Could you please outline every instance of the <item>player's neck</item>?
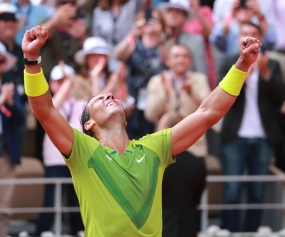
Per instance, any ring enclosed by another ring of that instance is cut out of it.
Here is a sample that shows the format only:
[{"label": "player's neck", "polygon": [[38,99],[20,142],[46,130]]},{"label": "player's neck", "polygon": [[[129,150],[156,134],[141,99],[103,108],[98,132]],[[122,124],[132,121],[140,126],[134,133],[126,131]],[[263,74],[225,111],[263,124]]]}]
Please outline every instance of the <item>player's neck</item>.
[{"label": "player's neck", "polygon": [[122,125],[122,127],[117,127],[110,129],[100,129],[100,132],[98,136],[98,139],[101,144],[110,148],[116,151],[121,154],[124,154],[127,148],[129,143],[129,139],[125,129]]}]

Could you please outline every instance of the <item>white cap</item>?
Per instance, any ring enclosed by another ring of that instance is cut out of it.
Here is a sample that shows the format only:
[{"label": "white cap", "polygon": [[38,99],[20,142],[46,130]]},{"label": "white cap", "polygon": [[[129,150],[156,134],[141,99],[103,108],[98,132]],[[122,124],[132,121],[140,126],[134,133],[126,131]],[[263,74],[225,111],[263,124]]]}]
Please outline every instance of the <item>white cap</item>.
[{"label": "white cap", "polygon": [[107,56],[111,55],[111,48],[103,38],[97,37],[89,37],[84,41],[83,48],[75,53],[74,58],[77,64],[82,65],[85,63],[85,59],[86,55],[91,54],[102,54]]},{"label": "white cap", "polygon": [[171,0],[168,2],[163,2],[159,4],[157,8],[161,10],[166,11],[170,8],[175,8],[180,9],[185,11],[189,19],[190,18],[195,17],[189,3],[189,0]]},{"label": "white cap", "polygon": [[62,69],[60,65],[56,65],[51,71],[50,75],[50,79],[53,80],[59,80],[63,78],[64,78],[64,75],[65,72],[65,74],[70,77],[74,77],[75,73],[73,68],[67,65],[64,65],[63,68],[64,72],[63,73]]},{"label": "white cap", "polygon": [[16,14],[17,10],[17,9],[14,5],[7,3],[0,3],[0,14],[5,13],[12,13]]}]

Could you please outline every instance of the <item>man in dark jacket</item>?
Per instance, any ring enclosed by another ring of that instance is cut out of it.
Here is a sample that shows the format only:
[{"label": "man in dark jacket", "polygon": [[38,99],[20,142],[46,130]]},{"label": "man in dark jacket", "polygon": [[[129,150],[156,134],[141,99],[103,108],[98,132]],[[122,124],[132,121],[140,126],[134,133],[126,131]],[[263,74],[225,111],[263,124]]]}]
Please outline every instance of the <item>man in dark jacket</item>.
[{"label": "man in dark jacket", "polygon": [[[15,165],[20,164],[21,145],[24,134],[25,126],[25,116],[24,109],[14,83],[2,83],[2,77],[3,73],[10,70],[14,65],[16,61],[12,54],[8,53],[4,45],[0,41],[0,179],[10,179],[15,177]],[[11,204],[11,200],[13,195],[14,185],[8,184],[10,185],[0,185],[0,237],[8,235],[9,221],[9,215],[2,208],[9,208]]]},{"label": "man in dark jacket", "polygon": [[[254,63],[249,70],[249,74],[239,96],[229,111],[224,117],[221,132],[221,152],[222,166],[224,175],[243,175],[246,167],[249,175],[267,175],[268,171],[270,160],[274,154],[273,146],[280,142],[281,138],[281,132],[277,112],[285,98],[285,88],[282,81],[282,77],[279,65],[277,62],[269,60],[267,53],[260,53],[255,65]],[[238,182],[226,182],[224,189],[223,204],[235,204],[240,202],[242,184]],[[263,203],[264,191],[265,186],[264,182],[253,182],[248,184],[247,195],[248,203]],[[237,210],[228,210],[222,212],[222,226],[232,232],[239,232],[239,218]],[[249,232],[255,232],[260,225],[262,216],[262,210],[248,210],[245,219],[245,225],[242,231]],[[262,32],[258,26],[251,23],[245,23],[241,25],[241,37],[255,37],[261,40],[262,36]],[[233,56],[224,60],[221,66],[219,74],[220,79],[226,75],[226,71],[231,67],[237,57]]]}]

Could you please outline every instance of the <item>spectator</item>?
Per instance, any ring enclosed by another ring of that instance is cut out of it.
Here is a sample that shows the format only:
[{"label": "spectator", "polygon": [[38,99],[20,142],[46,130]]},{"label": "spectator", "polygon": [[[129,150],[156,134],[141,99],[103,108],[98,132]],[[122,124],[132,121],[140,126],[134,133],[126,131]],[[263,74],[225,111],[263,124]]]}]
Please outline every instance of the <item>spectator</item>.
[{"label": "spectator", "polygon": [[75,56],[75,60],[77,64],[81,65],[81,72],[76,78],[76,79],[73,91],[73,95],[75,98],[88,100],[93,96],[99,94],[112,92],[117,99],[120,99],[124,107],[126,114],[131,114],[134,104],[134,98],[129,95],[126,83],[125,84],[126,74],[126,69],[125,64],[114,59],[108,58],[111,54],[111,49],[105,40],[99,37],[89,37],[84,41],[83,49],[76,52]]},{"label": "spectator", "polygon": [[186,45],[190,51],[193,60],[192,65],[192,70],[203,73],[207,76],[207,68],[205,63],[206,61],[205,45],[203,37],[201,35],[193,34],[189,34],[183,31],[183,27],[185,23],[193,17],[194,17],[194,14],[190,7],[188,0],[172,0],[168,3],[160,3],[157,8],[166,12],[165,15],[167,23],[170,29],[170,33],[167,35],[167,39],[166,43],[169,47],[174,44],[179,44]]},{"label": "spectator", "polygon": [[[24,109],[17,91],[13,83],[2,83],[2,74],[10,70],[14,67],[16,61],[13,55],[8,52],[3,44],[0,41],[0,179],[11,179],[15,178],[15,169],[16,165],[20,164],[21,147],[24,136],[25,124],[25,116]],[[14,192],[14,184],[8,184],[6,185],[0,185],[0,208],[11,208],[11,202]],[[10,217],[8,212],[0,213],[0,236],[7,236],[9,229],[9,221]]]},{"label": "spectator", "polygon": [[273,3],[273,7],[275,15],[275,22],[274,20],[276,30],[276,34],[277,38],[275,46],[274,45],[274,50],[270,55],[271,58],[278,61],[280,65],[282,72],[283,76],[283,80],[285,83],[285,31],[284,27],[285,23],[285,17],[284,13],[285,7],[284,1],[280,0],[274,0]]},{"label": "spectator", "polygon": [[[98,0],[98,6],[94,9],[92,26],[93,32],[93,36],[101,37],[107,41],[107,43],[113,47],[122,41],[131,31],[136,18],[138,12],[144,8],[145,0]],[[101,23],[104,22],[104,24]]]},{"label": "spectator", "polygon": [[[224,21],[225,19],[231,15],[231,11],[233,3],[236,0],[215,0],[213,6],[213,19],[215,23],[219,23]],[[273,7],[272,3],[276,0],[266,0],[268,1],[261,0],[257,0],[260,6],[260,11],[263,16],[265,16],[266,20],[271,24],[273,24],[275,20]],[[258,20],[255,16],[253,20],[255,24],[256,22],[257,24]]]},{"label": "spectator", "polygon": [[[204,158],[198,157],[188,150],[176,155],[176,162],[173,164],[167,167],[164,173],[162,187],[163,232],[162,237],[169,237],[198,236],[198,232],[200,231],[200,219],[199,212],[196,207],[199,205],[201,196],[206,184],[206,170]],[[164,117],[163,121],[161,121],[159,129],[167,128],[176,124],[181,118],[177,117],[177,114],[173,113],[169,113],[167,117]]]},{"label": "spectator", "polygon": [[[276,0],[274,1],[273,1],[275,16],[276,17],[275,24],[276,29],[277,39],[274,49],[274,51],[270,52],[270,58],[274,60],[278,61],[281,69],[283,78],[283,82],[285,82],[285,32],[284,28],[285,22],[285,14],[284,16],[285,6],[284,1],[280,0]],[[282,130],[282,134],[283,138],[280,144],[277,145],[275,153],[276,163],[275,163],[277,167],[284,171],[285,171],[285,103],[284,103],[281,109],[281,114],[280,121]]]},{"label": "spectator", "polygon": [[0,3],[0,32],[1,32],[0,36],[0,40],[5,46],[8,52],[14,55],[16,59],[16,62],[13,68],[2,75],[2,83],[8,82],[12,82],[14,83],[21,98],[23,103],[28,99],[24,93],[24,89],[23,72],[24,68],[23,59],[23,53],[21,48],[15,41],[15,36],[17,32],[18,26],[16,16],[16,7],[10,4],[6,3]]},{"label": "spectator", "polygon": [[48,29],[49,33],[49,38],[42,50],[41,55],[45,56],[46,60],[42,64],[48,79],[49,77],[52,67],[56,66],[59,61],[62,60],[68,65],[76,69],[76,65],[74,61],[74,55],[78,50],[82,48],[82,44],[86,38],[86,32],[87,26],[83,19],[84,15],[77,15],[78,9],[76,0],[70,0],[64,1],[60,0],[56,0],[56,12],[51,18],[47,19],[42,25]]},{"label": "spectator", "polygon": [[183,29],[186,32],[190,34],[198,34],[203,36],[204,38],[206,53],[207,70],[208,82],[211,89],[212,90],[216,87],[217,83],[217,78],[214,59],[213,57],[212,48],[209,39],[210,34],[212,30],[214,23],[212,19],[212,11],[210,7],[208,6],[200,6],[200,0],[190,0],[191,10],[192,8],[195,15],[194,19],[191,20],[185,23]]},{"label": "spectator", "polygon": [[230,16],[222,22],[216,23],[214,27],[210,36],[211,43],[216,46],[219,51],[221,55],[221,59],[225,57],[235,55],[239,53],[239,47],[238,40],[240,32],[240,26],[243,22],[254,21],[253,17],[256,16],[258,20],[257,24],[259,24],[262,31],[263,37],[263,51],[272,49],[275,43],[276,39],[275,29],[273,25],[268,23],[265,17],[261,14],[260,9],[259,3],[255,0],[247,0],[245,6],[241,6],[239,0],[234,0],[232,7],[232,12]]},{"label": "spectator", "polygon": [[163,36],[166,30],[166,27],[163,16],[159,11],[153,10],[151,13],[151,17],[146,23],[145,15],[140,15],[133,30],[115,49],[115,54],[117,58],[126,62],[129,69],[129,74],[127,83],[130,93],[136,100],[136,107],[131,116],[127,118],[128,125],[127,130],[128,135],[132,138],[138,139],[138,138],[150,133],[154,132],[154,124],[147,121],[144,117],[144,111],[147,106],[146,101],[146,88],[150,78],[161,71],[165,62],[166,48],[163,42]]},{"label": "spectator", "polygon": [[[285,90],[279,65],[276,61],[269,60],[267,52],[266,54],[259,53],[257,61],[249,70],[249,74],[239,96],[224,118],[221,131],[221,154],[222,166],[224,175],[243,175],[246,167],[249,175],[264,175],[268,174],[270,161],[274,153],[273,146],[282,140],[280,127],[276,110],[280,108],[285,98]],[[241,194],[241,182],[226,182],[224,187],[223,204],[235,204],[240,202]],[[265,195],[264,190],[265,186],[265,182],[250,182],[247,187],[247,203],[254,204],[262,203]],[[246,211],[245,224],[242,229],[243,232],[255,232],[261,223],[262,214],[261,210],[250,209]],[[239,232],[239,219],[238,210],[224,210],[222,213],[222,226],[232,232]],[[255,37],[262,40],[262,32],[259,26],[249,22],[241,25],[241,37]],[[225,58],[221,67],[219,75],[220,80],[226,75],[226,70],[231,67],[238,55],[229,58]]]},{"label": "spectator", "polygon": [[11,3],[15,5],[17,9],[17,18],[18,16],[20,22],[19,27],[19,28],[15,37],[15,40],[18,45],[21,45],[22,41],[22,39],[26,30],[39,24],[40,21],[48,17],[48,12],[42,7],[41,6],[32,4],[31,1],[27,0],[12,0]]},{"label": "spectator", "polygon": [[[162,190],[163,224],[163,236],[168,237],[197,236],[199,229],[199,213],[197,209],[205,184],[206,169],[204,158],[207,154],[207,146],[206,137],[204,134],[200,139],[184,152],[178,155],[175,164],[169,166],[166,170],[164,174]],[[204,99],[211,93],[208,85],[206,76],[202,74],[188,71],[192,60],[188,48],[181,45],[175,45],[170,48],[169,56],[167,63],[170,69],[156,76],[152,77],[148,84],[147,103],[148,105],[145,111],[146,118],[153,122],[157,122],[157,130],[161,130],[173,126],[188,115],[196,111]]]},{"label": "spectator", "polygon": [[[55,107],[68,122],[72,126],[82,131],[80,124],[78,115],[80,114],[85,103],[85,100],[78,100],[71,96],[70,93],[73,83],[74,77],[74,71],[70,66],[66,65],[62,61],[52,69],[50,77],[50,87],[51,91],[54,95],[53,100]],[[65,163],[60,152],[58,150],[52,143],[47,134],[45,134],[43,146],[43,158],[45,170],[45,178],[55,178],[57,177],[62,178],[71,177],[70,172]],[[40,236],[42,232],[50,230],[53,224],[54,217],[54,213],[50,212],[40,214],[36,224],[36,230],[35,235]],[[70,235],[76,236],[78,231],[85,230],[82,222],[80,212],[71,212],[69,218]],[[52,183],[45,186],[44,207],[54,207],[55,187]],[[73,185],[66,185],[64,190],[66,191],[67,197],[67,202],[68,206],[77,207],[79,206],[78,200]]]}]

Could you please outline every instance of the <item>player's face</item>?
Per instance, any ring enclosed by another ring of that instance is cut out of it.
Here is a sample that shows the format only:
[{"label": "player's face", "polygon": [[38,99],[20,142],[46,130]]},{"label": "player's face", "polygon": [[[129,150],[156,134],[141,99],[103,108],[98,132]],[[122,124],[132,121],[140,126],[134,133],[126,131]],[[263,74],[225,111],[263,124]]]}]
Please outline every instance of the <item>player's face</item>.
[{"label": "player's face", "polygon": [[125,116],[124,112],[123,107],[120,101],[114,98],[114,96],[110,93],[104,95],[102,94],[98,95],[91,99],[88,105],[91,115],[91,119],[93,119],[98,126],[102,125],[111,118],[117,116],[121,116],[124,120],[125,122]]}]

